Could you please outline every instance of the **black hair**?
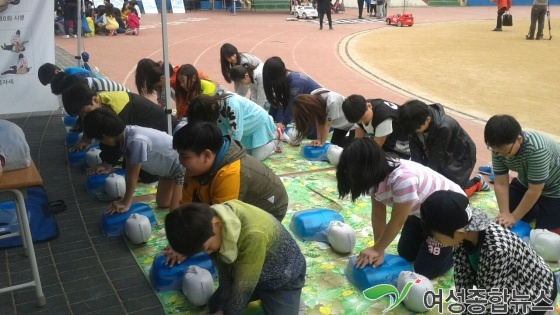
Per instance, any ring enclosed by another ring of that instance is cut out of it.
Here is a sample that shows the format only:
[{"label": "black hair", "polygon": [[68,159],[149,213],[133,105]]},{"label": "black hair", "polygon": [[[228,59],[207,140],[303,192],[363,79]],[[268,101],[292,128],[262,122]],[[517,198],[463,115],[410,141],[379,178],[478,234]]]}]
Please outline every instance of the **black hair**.
[{"label": "black hair", "polygon": [[55,75],[55,71],[57,70],[61,70],[59,67],[51,63],[45,63],[39,67],[38,72],[38,77],[41,83],[45,86],[49,84],[51,82]]},{"label": "black hair", "polygon": [[105,13],[104,11],[105,16],[110,17],[115,17],[115,12],[113,4],[111,4],[110,2],[106,4],[105,9]]},{"label": "black hair", "polygon": [[181,205],[175,210],[166,215],[165,224],[166,235],[171,248],[175,251],[186,256],[191,256],[202,251],[205,242],[214,235],[213,230],[212,220],[216,215],[215,211],[208,205],[201,203],[189,203],[191,204]]},{"label": "black hair", "polygon": [[197,156],[206,150],[210,150],[212,153],[216,153],[221,149],[224,140],[221,132],[215,123],[207,122],[197,122],[189,123],[178,130],[173,137],[173,148],[177,150],[186,150],[194,152]]},{"label": "black hair", "polygon": [[18,35],[21,35],[21,31],[19,30],[18,29],[15,33]]},{"label": "black hair", "polygon": [[244,79],[245,75],[248,74],[252,84],[253,82],[254,84],[254,71],[255,67],[254,67],[249,63],[245,63],[242,65],[236,65],[232,67],[231,68],[229,72],[230,77],[232,81],[236,82],[241,80]]},{"label": "black hair", "polygon": [[363,117],[367,110],[367,100],[361,95],[354,94],[347,97],[344,101],[342,105],[342,109],[345,116],[348,122],[353,123],[357,123]]},{"label": "black hair", "polygon": [[263,70],[263,84],[266,97],[268,102],[275,108],[287,108],[289,99],[289,88],[287,78],[288,69],[286,68],[284,63],[280,57],[275,56],[270,58],[264,63]]},{"label": "black hair", "polygon": [[403,128],[407,133],[413,133],[423,125],[425,124],[426,118],[430,116],[429,106],[423,102],[419,100],[410,100],[401,105],[398,109],[398,118],[399,122]]},{"label": "black hair", "polygon": [[54,95],[61,95],[65,89],[75,84],[86,84],[86,78],[78,75],[68,75],[64,72],[59,72],[54,78],[51,84],[51,90]]},{"label": "black hair", "polygon": [[509,115],[493,115],[487,122],[484,129],[484,139],[486,146],[494,148],[513,143],[517,140],[518,136],[522,134],[522,129],[518,121],[513,117]]},{"label": "black hair", "polygon": [[[198,96],[201,92],[201,80],[198,74],[197,70],[193,65],[189,64],[185,64],[180,67],[177,72],[176,84],[174,88],[179,106],[188,106],[194,97]],[[181,85],[179,78],[180,75],[186,77],[189,83],[194,75],[196,78],[189,90],[184,89]]]},{"label": "black hair", "polygon": [[124,132],[126,125],[121,119],[112,109],[100,107],[88,113],[83,119],[83,131],[86,136],[91,139],[97,139],[101,140],[103,136],[115,137],[118,136]]},{"label": "black hair", "polygon": [[231,44],[227,43],[226,43],[221,46],[220,51],[220,61],[222,74],[226,82],[230,83],[233,81],[231,80],[229,71],[231,66],[232,66],[227,59],[229,57],[233,55],[236,55],[237,59],[236,58],[237,62],[236,64],[240,64],[240,56],[238,51],[236,47]]},{"label": "black hair", "polygon": [[[138,62],[136,70],[135,79],[135,83],[138,91],[140,95],[151,95],[155,90],[155,86],[160,80],[162,75],[164,77],[164,70],[163,66],[149,58],[143,58]],[[173,68],[169,63],[169,72],[171,76],[173,73]]]},{"label": "black hair", "polygon": [[21,52],[18,56],[18,59],[20,59],[24,58],[24,56]]},{"label": "black hair", "polygon": [[220,107],[218,102],[215,98],[208,95],[203,94],[194,98],[189,105],[187,109],[187,116],[189,123],[196,122],[210,122],[217,123],[219,116],[219,111]]},{"label": "black hair", "polygon": [[105,13],[105,5],[99,5],[95,10],[95,11],[99,17]]},{"label": "black hair", "polygon": [[58,95],[62,94],[62,93],[66,87],[64,84],[65,79],[67,76],[65,72],[61,71],[54,76],[51,82],[51,91],[54,95]]},{"label": "black hair", "polygon": [[392,156],[385,153],[372,138],[360,138],[352,141],[343,151],[340,157],[336,172],[337,185],[340,198],[343,198],[350,193],[352,201],[365,194],[369,194],[370,189],[377,190],[379,183],[383,182],[392,171],[399,165],[398,158]]},{"label": "black hair", "polygon": [[451,191],[440,190],[433,192],[430,196],[425,199],[420,208],[421,223],[425,234],[432,237],[434,231],[453,238],[455,231],[463,228],[468,225],[469,219],[466,210],[469,204],[469,199],[463,194]]},{"label": "black hair", "polygon": [[84,84],[75,84],[65,89],[62,93],[62,100],[64,108],[67,114],[71,116],[78,116],[84,106],[93,105],[92,98],[98,94],[86,85]]}]

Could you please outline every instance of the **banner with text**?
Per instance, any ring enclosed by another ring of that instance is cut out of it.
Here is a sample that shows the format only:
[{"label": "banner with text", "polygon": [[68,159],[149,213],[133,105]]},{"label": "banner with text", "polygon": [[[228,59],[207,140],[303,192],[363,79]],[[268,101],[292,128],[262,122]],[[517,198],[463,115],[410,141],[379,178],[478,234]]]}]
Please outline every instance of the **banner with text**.
[{"label": "banner with text", "polygon": [[171,0],[172,12],[175,13],[186,13],[185,10],[185,6],[183,0]]},{"label": "banner with text", "polygon": [[144,0],[142,1],[144,9],[144,10],[146,14],[157,14],[158,12],[158,8],[156,4],[155,0]]},{"label": "banner with text", "polygon": [[51,93],[50,86],[44,86],[40,83],[37,73],[39,67],[46,62],[55,64],[54,25],[53,21],[54,15],[54,0],[28,0],[24,1],[0,0],[0,104],[0,114],[31,112],[53,110],[59,107],[58,99]]}]

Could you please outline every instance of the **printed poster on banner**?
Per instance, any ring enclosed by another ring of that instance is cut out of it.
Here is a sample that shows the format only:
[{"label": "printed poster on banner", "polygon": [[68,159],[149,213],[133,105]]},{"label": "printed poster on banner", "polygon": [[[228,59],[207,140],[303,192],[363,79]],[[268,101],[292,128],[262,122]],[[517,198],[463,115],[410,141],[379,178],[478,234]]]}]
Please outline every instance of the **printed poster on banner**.
[{"label": "printed poster on banner", "polygon": [[56,109],[59,105],[57,98],[52,94],[49,86],[45,87],[38,81],[37,69],[46,62],[55,63],[53,15],[44,12],[53,12],[54,0],[31,0],[15,1],[0,0],[0,96],[0,114],[7,114],[27,112],[47,111]]},{"label": "printed poster on banner", "polygon": [[175,13],[186,13],[184,4],[183,0],[171,0],[172,12]]},{"label": "printed poster on banner", "polygon": [[144,8],[144,12],[147,14],[156,14],[158,13],[158,9],[156,5],[155,0],[143,0],[142,3]]}]

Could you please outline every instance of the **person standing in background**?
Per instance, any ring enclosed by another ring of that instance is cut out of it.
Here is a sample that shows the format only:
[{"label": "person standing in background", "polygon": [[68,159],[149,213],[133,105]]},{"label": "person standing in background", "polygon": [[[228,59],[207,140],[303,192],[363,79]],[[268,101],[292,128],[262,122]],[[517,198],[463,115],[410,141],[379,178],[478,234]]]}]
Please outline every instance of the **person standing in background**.
[{"label": "person standing in background", "polygon": [[357,18],[362,19],[363,19],[362,15],[364,3],[364,0],[357,0],[359,13],[359,17]]},{"label": "person standing in background", "polygon": [[77,37],[77,14],[78,16],[77,7],[77,0],[65,0],[64,3],[63,9],[64,15],[64,28],[65,34],[62,38],[70,38],[69,26],[69,22],[72,21],[73,23],[73,37]]},{"label": "person standing in background", "polygon": [[[328,19],[329,27],[330,30],[333,30],[332,24],[331,9],[332,4],[331,6],[330,0],[317,0],[317,7],[319,16],[320,30],[324,29],[323,28],[323,22],[324,16],[326,13]],[[361,17],[361,12],[360,15]]]},{"label": "person standing in background", "polygon": [[494,31],[502,31],[502,18],[503,14],[511,8],[511,0],[491,0],[492,2],[496,2],[497,4],[498,9],[497,14],[497,23],[496,28],[492,30]]},{"label": "person standing in background", "polygon": [[378,18],[382,18],[386,17],[385,6],[385,1],[387,0],[377,0],[377,16]]},{"label": "person standing in background", "polygon": [[533,40],[537,21],[538,21],[538,29],[536,37],[536,40],[539,40],[543,38],[544,21],[547,10],[548,0],[534,0],[533,5],[531,11],[531,22],[529,32],[529,34],[525,36],[527,40]]}]

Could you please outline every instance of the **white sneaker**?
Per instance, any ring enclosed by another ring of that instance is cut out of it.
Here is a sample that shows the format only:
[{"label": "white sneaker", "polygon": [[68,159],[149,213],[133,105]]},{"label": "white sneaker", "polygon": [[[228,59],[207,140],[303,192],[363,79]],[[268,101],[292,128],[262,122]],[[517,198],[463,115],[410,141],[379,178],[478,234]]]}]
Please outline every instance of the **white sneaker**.
[{"label": "white sneaker", "polygon": [[67,39],[71,38],[70,37],[69,35],[63,35],[62,38]]},{"label": "white sneaker", "polygon": [[76,38],[79,36],[76,34],[74,34],[73,37]]}]

